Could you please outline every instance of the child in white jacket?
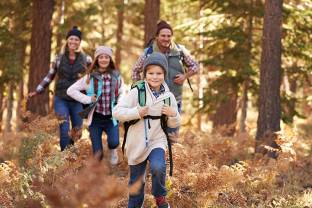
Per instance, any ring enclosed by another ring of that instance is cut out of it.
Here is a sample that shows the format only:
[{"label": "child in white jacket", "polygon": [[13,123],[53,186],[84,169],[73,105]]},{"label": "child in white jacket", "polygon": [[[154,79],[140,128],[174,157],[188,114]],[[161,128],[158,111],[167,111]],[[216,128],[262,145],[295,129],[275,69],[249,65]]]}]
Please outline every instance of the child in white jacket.
[{"label": "child in white jacket", "polygon": [[[180,116],[178,112],[177,104],[174,96],[169,90],[165,82],[165,77],[168,71],[168,63],[166,58],[162,53],[154,52],[145,60],[143,69],[145,89],[146,93],[145,98],[145,106],[141,107],[138,100],[139,96],[138,88],[134,88],[125,96],[124,96],[113,110],[113,117],[122,122],[124,122],[136,119],[140,119],[138,122],[130,126],[128,130],[125,151],[130,169],[130,175],[129,186],[138,180],[142,180],[142,186],[138,194],[129,196],[128,208],[139,208],[143,206],[144,196],[144,179],[147,162],[149,160],[152,177],[152,193],[156,200],[158,208],[166,208],[170,207],[166,199],[167,191],[165,186],[166,174],[166,165],[165,154],[167,143],[166,135],[161,126],[160,119],[150,119],[164,115],[168,117],[167,126],[174,128],[179,126],[180,122]],[[166,99],[170,99],[170,105],[164,103]]]},{"label": "child in white jacket", "polygon": [[[115,166],[118,162],[117,148],[119,144],[119,129],[117,121],[112,116],[112,110],[122,92],[122,81],[119,73],[115,68],[112,58],[112,49],[106,46],[100,46],[96,48],[93,62],[88,73],[68,88],[67,93],[69,96],[84,104],[96,103],[95,105],[88,115],[88,122],[90,135],[92,143],[93,154],[100,160],[102,160],[103,156],[102,134],[104,130],[107,135],[108,148],[111,150],[111,164]],[[85,94],[80,91],[86,91],[86,94]]]}]

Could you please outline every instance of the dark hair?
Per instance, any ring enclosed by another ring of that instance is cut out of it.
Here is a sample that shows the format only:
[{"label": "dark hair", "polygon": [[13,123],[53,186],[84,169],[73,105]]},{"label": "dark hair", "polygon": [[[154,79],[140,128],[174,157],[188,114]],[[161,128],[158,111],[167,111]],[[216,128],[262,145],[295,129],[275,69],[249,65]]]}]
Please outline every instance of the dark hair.
[{"label": "dark hair", "polygon": [[160,20],[157,25],[156,33],[155,36],[158,36],[160,31],[160,30],[165,29],[169,29],[173,35],[173,31],[171,25],[166,22],[167,21],[161,20]]},{"label": "dark hair", "polygon": [[[87,84],[89,84],[90,78],[90,74],[99,68],[98,60],[98,56],[91,64],[87,71],[88,78],[87,80]],[[114,70],[116,70],[115,64],[111,57],[110,56],[110,61],[108,66],[107,68],[107,72],[111,73]]]}]

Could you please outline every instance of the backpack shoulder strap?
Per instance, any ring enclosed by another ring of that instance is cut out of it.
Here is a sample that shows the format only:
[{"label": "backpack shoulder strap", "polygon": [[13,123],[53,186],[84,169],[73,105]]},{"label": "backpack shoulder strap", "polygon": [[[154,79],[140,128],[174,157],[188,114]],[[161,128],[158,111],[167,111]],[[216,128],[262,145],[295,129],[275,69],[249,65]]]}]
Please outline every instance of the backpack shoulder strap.
[{"label": "backpack shoulder strap", "polygon": [[145,81],[143,80],[141,80],[132,85],[131,89],[136,88],[137,88],[138,92],[138,99],[139,105],[143,107],[144,105],[145,107],[146,101],[146,96]]},{"label": "backpack shoulder strap", "polygon": [[164,103],[169,106],[171,105],[171,101],[169,96],[168,99],[167,97],[164,101]]},{"label": "backpack shoulder strap", "polygon": [[144,51],[145,57],[146,57],[153,53],[153,45],[150,45],[150,46],[144,49]]}]

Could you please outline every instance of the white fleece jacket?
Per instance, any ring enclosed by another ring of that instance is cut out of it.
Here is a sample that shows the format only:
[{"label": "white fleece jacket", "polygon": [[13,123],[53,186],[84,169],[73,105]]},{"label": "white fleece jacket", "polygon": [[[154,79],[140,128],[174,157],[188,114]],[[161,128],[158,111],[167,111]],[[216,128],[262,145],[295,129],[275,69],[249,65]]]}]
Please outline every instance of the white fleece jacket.
[{"label": "white fleece jacket", "polygon": [[[125,153],[128,160],[128,165],[135,165],[140,163],[144,161],[148,156],[153,149],[157,148],[161,148],[165,150],[167,145],[167,140],[165,134],[162,129],[160,123],[160,119],[155,120],[149,119],[150,127],[149,129],[146,124],[148,142],[146,144],[144,123],[144,119],[140,119],[138,108],[139,108],[138,97],[138,92],[137,88],[132,88],[127,95],[122,96],[118,103],[113,110],[113,117],[121,122],[130,121],[130,120],[139,119],[141,120],[133,125],[129,127],[125,148]],[[146,104],[149,108],[148,111],[148,115],[155,116],[161,116],[161,110],[164,104],[164,100],[169,97],[171,105],[176,111],[176,117],[168,117],[168,127],[174,128],[180,126],[180,116],[178,112],[177,104],[174,96],[169,90],[168,86],[164,83],[163,84],[165,88],[165,92],[157,98],[153,95],[149,86],[145,81],[146,93]]]},{"label": "white fleece jacket", "polygon": [[[91,104],[92,102],[92,101],[91,97],[87,95],[82,93],[81,91],[86,90],[88,90],[90,86],[90,84],[87,84],[87,75],[85,75],[85,76],[76,81],[76,82],[67,89],[67,94],[74,99],[83,104]],[[91,126],[94,110],[95,112],[95,108],[93,108],[88,115],[87,123],[89,127],[90,124]],[[123,92],[123,83],[122,81],[118,91],[119,93],[119,95],[117,96],[121,96]]]}]

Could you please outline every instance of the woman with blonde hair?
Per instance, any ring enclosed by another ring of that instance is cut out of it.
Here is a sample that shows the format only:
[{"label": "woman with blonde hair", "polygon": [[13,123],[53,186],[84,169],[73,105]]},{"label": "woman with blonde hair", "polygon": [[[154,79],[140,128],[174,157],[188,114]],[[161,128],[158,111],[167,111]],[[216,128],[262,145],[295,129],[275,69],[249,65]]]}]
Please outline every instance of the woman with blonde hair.
[{"label": "woman with blonde hair", "polygon": [[87,67],[92,61],[91,57],[82,52],[80,47],[82,38],[82,34],[80,30],[79,31],[76,25],[66,34],[66,43],[63,48],[60,54],[52,61],[50,69],[48,73],[37,87],[35,91],[29,93],[28,97],[30,98],[39,94],[43,92],[49,85],[52,82],[56,75],[58,76],[55,86],[54,107],[55,112],[57,116],[61,118],[64,121],[59,125],[60,133],[60,147],[62,151],[70,145],[74,144],[74,140],[70,135],[70,120],[72,128],[75,132],[81,132],[80,130],[82,126],[83,120],[78,114],[82,109],[82,104],[76,101],[70,97],[66,94],[67,88],[70,86],[84,74]]}]

